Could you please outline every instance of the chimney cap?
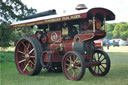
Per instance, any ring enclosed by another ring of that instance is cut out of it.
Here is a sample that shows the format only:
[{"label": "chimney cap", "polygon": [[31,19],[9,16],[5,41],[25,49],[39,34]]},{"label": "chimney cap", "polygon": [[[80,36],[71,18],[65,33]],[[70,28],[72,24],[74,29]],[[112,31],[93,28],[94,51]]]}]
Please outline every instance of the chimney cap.
[{"label": "chimney cap", "polygon": [[86,9],[88,8],[84,5],[86,4],[78,4],[76,8],[76,10],[81,10]]}]

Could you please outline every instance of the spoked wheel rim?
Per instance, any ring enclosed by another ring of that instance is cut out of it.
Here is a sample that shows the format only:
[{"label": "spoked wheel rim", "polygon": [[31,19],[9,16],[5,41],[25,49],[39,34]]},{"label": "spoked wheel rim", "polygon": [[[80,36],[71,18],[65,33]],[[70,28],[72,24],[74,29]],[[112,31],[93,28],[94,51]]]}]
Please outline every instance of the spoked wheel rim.
[{"label": "spoked wheel rim", "polygon": [[[15,62],[18,70],[21,74],[28,75],[33,75],[38,73],[41,69],[41,65],[40,66],[39,61],[37,57],[37,50],[34,45],[32,41],[33,39],[34,38],[29,38],[27,39],[23,39],[19,41],[16,47],[15,54]],[[40,68],[37,69],[37,67],[40,67]]]},{"label": "spoked wheel rim", "polygon": [[106,55],[108,54],[103,51],[99,50],[98,50],[94,52],[93,55],[93,60],[92,58],[93,62],[96,62],[94,63],[96,64],[91,67],[89,67],[89,71],[94,75],[99,76],[104,76],[109,72],[110,68],[110,60],[108,55]]},{"label": "spoked wheel rim", "polygon": [[67,54],[64,59],[63,62],[63,71],[66,77],[70,80],[79,80],[83,77],[85,70],[85,64],[83,60],[85,60],[81,57],[80,56],[80,55],[75,52],[71,51],[71,54],[70,52],[68,53]]}]

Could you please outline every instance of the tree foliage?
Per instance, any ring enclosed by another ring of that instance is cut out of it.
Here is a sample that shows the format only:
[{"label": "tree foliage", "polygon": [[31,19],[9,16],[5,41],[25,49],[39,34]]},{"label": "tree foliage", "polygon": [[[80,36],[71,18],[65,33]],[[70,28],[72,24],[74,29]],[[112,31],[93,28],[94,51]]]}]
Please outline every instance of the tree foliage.
[{"label": "tree foliage", "polygon": [[114,29],[113,32],[113,38],[120,38],[120,26],[121,25],[117,24]]},{"label": "tree foliage", "polygon": [[113,37],[112,31],[113,31],[116,24],[112,23],[114,24],[108,24],[106,25],[107,29],[107,34],[106,38],[108,39],[112,39],[112,35]]},{"label": "tree foliage", "polygon": [[[19,20],[22,20],[24,16],[26,16],[34,14],[36,11],[36,10],[32,8],[28,8],[27,6],[23,4],[21,0],[0,0],[0,47],[5,47],[9,46],[10,41],[13,41],[18,39],[24,35],[29,34],[30,34],[30,32],[33,32],[29,29],[28,31],[28,29],[14,30],[10,29],[10,27],[9,27],[11,23],[15,21],[15,22]],[[26,32],[27,30],[28,32]]]},{"label": "tree foliage", "polygon": [[108,39],[117,38],[123,38],[121,39],[126,40],[128,37],[128,23],[124,22],[121,22],[119,23],[107,24],[107,34],[106,38]]},{"label": "tree foliage", "polygon": [[11,40],[11,36],[8,35],[11,34],[12,30],[10,29],[9,28],[9,24],[5,22],[2,22],[0,26],[0,47],[8,47],[9,45],[9,43],[7,43]]},{"label": "tree foliage", "polygon": [[36,12],[36,10],[31,8],[29,8],[31,9],[27,8],[27,6],[23,4],[21,0],[3,0],[5,1],[1,0],[0,3],[1,3],[0,12],[0,16],[7,22],[11,23],[12,21],[21,19],[25,16],[31,15],[32,14]]}]

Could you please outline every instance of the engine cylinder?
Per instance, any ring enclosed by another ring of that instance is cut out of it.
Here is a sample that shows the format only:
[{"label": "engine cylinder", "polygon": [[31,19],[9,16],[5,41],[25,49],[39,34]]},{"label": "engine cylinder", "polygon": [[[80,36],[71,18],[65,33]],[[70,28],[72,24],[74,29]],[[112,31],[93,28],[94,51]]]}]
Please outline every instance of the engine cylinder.
[{"label": "engine cylinder", "polygon": [[92,40],[88,40],[80,43],[79,42],[75,43],[73,47],[75,51],[80,52],[82,54],[91,54],[95,48],[95,45],[93,41]]}]

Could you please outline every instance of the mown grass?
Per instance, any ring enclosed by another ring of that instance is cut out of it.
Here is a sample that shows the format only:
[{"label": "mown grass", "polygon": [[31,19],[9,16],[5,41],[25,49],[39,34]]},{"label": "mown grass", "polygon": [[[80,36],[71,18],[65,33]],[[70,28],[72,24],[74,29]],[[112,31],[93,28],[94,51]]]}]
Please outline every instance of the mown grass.
[{"label": "mown grass", "polygon": [[[40,74],[35,76],[31,76],[23,75],[19,74],[14,63],[15,62],[11,62],[5,61],[7,62],[1,62],[0,64],[1,70],[0,75],[1,85],[128,85],[128,52],[111,52],[107,53],[109,54],[111,61],[111,69],[107,76],[101,77],[92,76],[86,68],[86,72],[82,80],[78,81],[74,81],[68,80],[66,79],[63,73],[49,73],[46,71],[42,70]],[[13,55],[13,53],[13,52],[9,53],[6,53],[5,55],[8,56]],[[13,56],[11,57],[15,58]],[[3,54],[4,55],[4,52]]]},{"label": "mown grass", "polygon": [[14,62],[14,52],[12,51],[0,51],[0,63],[3,62],[7,61],[10,62]]}]

